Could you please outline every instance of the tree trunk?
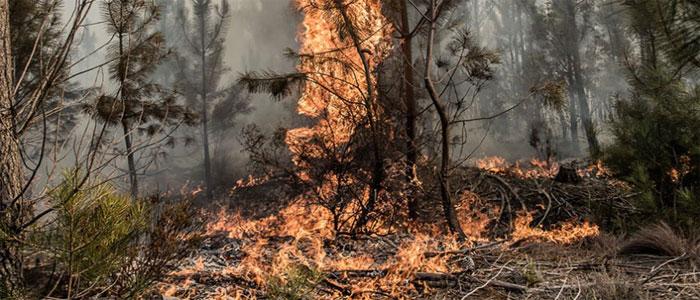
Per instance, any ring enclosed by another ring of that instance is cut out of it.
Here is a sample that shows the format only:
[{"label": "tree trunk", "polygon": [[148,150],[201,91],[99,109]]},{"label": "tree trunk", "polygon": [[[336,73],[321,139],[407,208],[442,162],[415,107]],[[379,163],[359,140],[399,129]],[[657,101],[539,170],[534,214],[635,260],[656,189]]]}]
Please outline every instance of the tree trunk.
[{"label": "tree trunk", "polygon": [[139,193],[138,184],[137,173],[134,156],[133,146],[131,137],[131,133],[126,120],[121,120],[124,136],[124,140],[126,149],[128,165],[129,182],[130,182],[131,195],[133,199],[137,198]]},{"label": "tree trunk", "polygon": [[199,18],[200,20],[201,64],[202,87],[201,96],[202,105],[201,109],[202,127],[202,136],[205,178],[205,183],[206,187],[205,192],[208,200],[213,200],[213,191],[210,156],[208,129],[208,96],[206,56],[207,49],[206,40],[206,21],[202,14]]},{"label": "tree trunk", "polygon": [[[407,140],[406,151],[406,159],[407,163],[406,178],[409,184],[417,182],[417,158],[418,150],[416,140],[417,130],[416,126],[417,110],[414,88],[415,82],[413,67],[413,53],[412,44],[413,38],[410,31],[410,25],[406,0],[401,0],[400,3],[403,40],[402,49],[404,61],[403,66],[404,77],[403,84],[404,100],[406,108],[406,136]],[[418,217],[418,205],[416,197],[410,197],[408,201],[409,217],[414,220]]]},{"label": "tree trunk", "polygon": [[[579,35],[579,27],[576,21],[576,13],[575,8],[570,8],[569,19],[573,44],[572,42],[571,54],[570,85],[571,95],[577,100],[578,112],[586,137],[589,148],[590,155],[595,157],[599,155],[600,151],[600,147],[598,141],[595,131],[595,127],[592,120],[590,109],[585,91],[581,61]],[[572,103],[575,99],[571,98]],[[577,140],[575,145],[578,145]]]},{"label": "tree trunk", "polygon": [[[20,238],[21,232],[21,226],[24,220],[23,201],[20,194],[22,190],[22,173],[20,151],[20,140],[15,131],[16,120],[14,115],[12,89],[13,83],[13,71],[9,19],[9,9],[7,0],[0,0],[0,228],[7,233],[7,238],[0,237],[0,297],[8,297],[15,296],[22,286],[22,259],[17,242]],[[10,294],[3,295],[3,289]]]},{"label": "tree trunk", "polygon": [[580,151],[579,145],[578,134],[578,126],[579,116],[578,103],[576,99],[576,94],[574,89],[573,70],[569,70],[568,78],[569,114],[570,117],[569,122],[569,127],[570,143],[571,149],[574,155],[578,155]]},{"label": "tree trunk", "polygon": [[457,218],[455,209],[450,190],[449,183],[450,149],[450,124],[446,110],[446,107],[439,95],[434,85],[431,75],[432,60],[437,17],[435,0],[431,0],[428,14],[430,25],[427,38],[424,81],[430,97],[435,107],[440,120],[441,130],[441,162],[439,178],[441,199],[446,220],[452,233],[456,234],[459,239],[464,240],[466,236],[461,227]]},{"label": "tree trunk", "polygon": [[584,128],[589,149],[589,154],[593,157],[598,157],[600,154],[600,145],[598,140],[596,131],[595,126],[593,122],[587,98],[583,84],[580,73],[575,77],[578,77],[576,84],[576,91],[578,102],[579,109],[581,117],[581,121]]},{"label": "tree trunk", "polygon": [[370,185],[370,194],[367,204],[361,212],[353,229],[353,232],[357,232],[369,221],[368,217],[369,213],[373,211],[376,204],[383,180],[384,174],[384,170],[380,146],[375,109],[374,104],[375,95],[371,78],[372,72],[366,52],[362,48],[362,40],[356,31],[343,0],[335,0],[335,7],[340,13],[347,28],[355,49],[361,60],[367,88],[364,104],[369,124],[372,143],[373,162],[372,163],[372,177]]}]

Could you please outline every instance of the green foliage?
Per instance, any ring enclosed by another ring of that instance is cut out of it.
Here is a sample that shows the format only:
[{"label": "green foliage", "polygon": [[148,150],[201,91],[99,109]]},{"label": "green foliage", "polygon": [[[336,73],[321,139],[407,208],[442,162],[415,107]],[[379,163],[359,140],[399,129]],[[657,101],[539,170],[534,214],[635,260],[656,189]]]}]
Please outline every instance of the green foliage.
[{"label": "green foliage", "polygon": [[46,224],[34,226],[24,252],[35,253],[32,258],[36,261],[32,268],[25,268],[27,273],[26,284],[32,292],[32,297],[86,298],[90,297],[113,296],[121,299],[138,297],[147,291],[157,279],[161,278],[175,262],[189,254],[199,241],[199,227],[187,202],[157,206],[146,204],[118,194],[109,184],[103,183],[88,187],[84,186],[78,173],[66,173],[64,181],[49,194],[49,202],[54,214]]},{"label": "green foliage", "polygon": [[613,144],[606,149],[606,162],[616,173],[630,182],[639,190],[640,194],[637,198],[637,204],[644,222],[665,219],[684,227],[692,227],[697,225],[696,217],[700,214],[700,149],[697,142],[700,138],[700,99],[697,89],[688,88],[681,79],[673,78],[661,69],[645,68],[638,73],[633,81],[635,94],[627,101],[619,101],[617,105],[617,114],[611,125],[615,140]]},{"label": "green foliage", "polygon": [[313,299],[312,293],[315,287],[322,279],[322,274],[316,270],[304,265],[298,264],[290,266],[283,276],[274,276],[269,279],[267,295],[270,299],[281,300],[306,300]]},{"label": "green foliage", "polygon": [[533,286],[543,281],[542,276],[537,268],[537,266],[534,261],[530,260],[528,260],[528,264],[523,268],[522,273],[523,276],[527,283],[527,286]]},{"label": "green foliage", "polygon": [[55,206],[55,218],[44,230],[37,233],[38,244],[47,251],[48,259],[60,272],[64,278],[56,292],[64,295],[69,298],[84,296],[97,292],[93,286],[109,286],[111,274],[115,274],[129,257],[138,254],[133,252],[133,246],[147,227],[147,210],[142,203],[132,201],[127,197],[116,194],[114,189],[105,183],[89,189],[80,189],[77,176],[67,175],[65,180],[50,196],[51,204]]}]

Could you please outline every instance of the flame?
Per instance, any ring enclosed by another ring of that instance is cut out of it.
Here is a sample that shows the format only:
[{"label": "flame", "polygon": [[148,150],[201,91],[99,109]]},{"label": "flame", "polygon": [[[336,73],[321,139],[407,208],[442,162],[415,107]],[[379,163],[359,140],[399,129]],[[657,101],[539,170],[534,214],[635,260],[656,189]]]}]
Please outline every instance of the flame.
[{"label": "flame", "polygon": [[528,162],[530,166],[526,168],[521,166],[520,161],[516,161],[515,164],[509,164],[505,158],[496,156],[482,158],[476,161],[476,165],[480,170],[497,174],[510,175],[526,179],[533,178],[553,178],[557,173],[559,169],[559,165],[555,162],[545,161],[534,158]]},{"label": "flame", "polygon": [[191,191],[190,195],[193,197],[197,196],[199,194],[204,191],[204,190],[203,186],[200,185],[195,188],[195,189]]},{"label": "flame", "polygon": [[[509,163],[505,158],[497,156],[493,156],[476,160],[475,164],[477,168],[490,173],[514,176],[525,179],[542,178],[554,178],[558,172],[560,167],[558,163],[554,161],[535,159],[537,158],[530,159],[527,163],[529,167],[523,167],[520,161],[517,161],[513,164]],[[578,176],[588,178],[608,178],[612,176],[611,170],[604,165],[600,159],[585,167],[576,169]],[[671,170],[668,175],[672,177],[673,170]]]},{"label": "flame", "polygon": [[570,244],[587,237],[596,236],[599,234],[599,227],[586,221],[581,224],[577,224],[576,222],[568,222],[549,230],[544,230],[539,226],[534,228],[529,226],[533,222],[533,217],[531,213],[523,213],[515,221],[515,229],[512,235],[514,240],[530,239],[534,239],[562,244]]},{"label": "flame", "polygon": [[[298,168],[298,177],[316,188],[314,194],[324,200],[333,198],[339,185],[359,182],[357,179],[333,173],[326,174],[320,183],[313,183],[309,170],[312,166],[308,164],[308,160],[330,158],[343,162],[352,159],[344,151],[345,145],[349,143],[357,128],[368,115],[366,101],[373,102],[377,95],[367,95],[368,88],[367,81],[376,86],[377,79],[373,75],[368,81],[365,75],[362,59],[349,36],[339,34],[337,10],[327,8],[335,7],[335,0],[296,0],[296,6],[305,13],[299,34],[300,46],[300,62],[297,67],[298,71],[307,75],[307,81],[303,87],[297,109],[299,114],[315,119],[316,123],[312,126],[292,129],[287,132],[285,141],[292,154],[292,161]],[[376,69],[391,50],[391,23],[382,13],[381,0],[343,1],[361,41],[362,52],[368,61],[371,75]]]},{"label": "flame", "polygon": [[[363,98],[376,99],[376,95],[364,95],[368,89],[360,56],[349,38],[339,36],[336,19],[326,8],[332,7],[334,0],[296,0],[296,4],[305,14],[299,35],[301,56],[297,71],[307,74],[308,81],[303,87],[297,109],[299,114],[315,119],[315,125],[288,130],[285,140],[298,171],[298,177],[315,189],[272,215],[260,218],[249,218],[239,211],[232,212],[224,207],[206,227],[207,235],[223,235],[240,243],[240,260],[234,261],[216,271],[220,274],[243,278],[265,288],[272,277],[283,276],[294,265],[303,265],[323,272],[334,270],[385,270],[385,276],[367,278],[352,283],[352,293],[379,289],[398,299],[406,298],[405,292],[412,288],[410,281],[416,272],[457,272],[461,268],[440,255],[426,255],[431,252],[456,251],[470,246],[475,242],[489,240],[485,235],[489,223],[500,211],[484,203],[477,195],[465,192],[460,197],[457,211],[460,221],[471,241],[459,242],[438,225],[412,229],[409,235],[392,245],[394,252],[380,259],[372,255],[371,247],[358,247],[357,251],[335,253],[327,245],[338,238],[332,224],[334,216],[327,210],[319,207],[315,198],[330,199],[337,195],[337,187],[342,184],[359,184],[360,180],[334,173],[325,174],[320,184],[315,184],[309,161],[329,157],[340,161],[352,159],[340,150],[350,142],[360,121],[368,116]],[[362,52],[367,54],[372,75],[391,50],[391,23],[382,13],[382,0],[354,0],[345,3],[362,40]],[[579,227],[573,223],[547,231],[540,228],[528,228],[533,216],[526,214],[515,220],[516,228],[512,238],[533,238],[560,243],[569,243],[579,238],[597,233],[597,226],[586,223]],[[477,162],[480,168],[489,172],[515,174],[526,178],[555,176],[558,166],[554,163],[531,160],[531,169],[523,170],[519,164],[509,165],[504,158],[492,157]],[[233,288],[218,290],[211,298],[245,298],[245,290]],[[208,266],[202,258],[197,258],[193,267],[179,271],[182,276],[205,271]],[[270,178],[250,178],[238,182],[232,191],[261,184]],[[382,234],[388,234],[391,230],[378,217],[367,226]],[[347,212],[339,218],[352,221],[356,216],[352,214],[362,204],[356,201],[348,204]],[[391,207],[394,202],[382,201],[376,210],[384,212],[405,211],[403,207]],[[364,188],[358,197],[367,199],[369,190]],[[378,78],[369,78],[370,84],[376,85]],[[178,293],[169,286],[166,291],[170,294]]]},{"label": "flame", "polygon": [[[287,278],[290,269],[300,265],[322,272],[345,270],[383,270],[383,276],[363,278],[343,278],[352,283],[347,287],[361,299],[370,299],[371,294],[361,294],[364,290],[379,290],[398,299],[404,299],[407,292],[416,289],[412,285],[412,278],[418,272],[449,273],[461,271],[464,266],[455,261],[453,254],[445,254],[472,247],[476,242],[489,243],[495,241],[487,235],[489,222],[497,218],[500,212],[498,207],[483,200],[476,194],[464,191],[457,199],[458,218],[470,240],[460,241],[445,232],[442,225],[413,227],[396,242],[386,242],[376,236],[370,236],[370,240],[350,252],[334,250],[330,245],[339,239],[332,225],[333,217],[329,211],[320,207],[305,197],[300,197],[289,205],[269,216],[257,218],[246,217],[242,212],[222,208],[206,227],[207,234],[213,236],[225,236],[240,243],[238,258],[219,268],[207,264],[203,257],[194,258],[192,265],[173,273],[188,278],[196,273],[207,272],[227,277],[242,278],[258,285],[261,289],[265,289],[273,278]],[[534,217],[532,212],[522,212],[514,221],[514,229],[508,241],[518,241],[524,239],[562,244],[570,244],[587,237],[598,235],[600,230],[594,223],[569,221],[547,229],[540,226],[531,227]],[[501,158],[484,159],[481,166],[492,172],[503,172],[520,176],[550,176],[551,165],[535,161],[529,162],[533,169],[522,169],[519,164],[509,165]],[[245,288],[233,285],[212,291],[207,297],[213,299],[248,299],[255,298]],[[161,288],[162,295],[178,296],[197,294],[197,287],[189,278],[177,285],[166,285]],[[237,188],[264,183],[266,178],[249,178],[238,183]],[[387,253],[385,249],[374,252],[373,248],[386,243],[394,250]],[[377,207],[383,211],[389,211],[391,207]],[[343,297],[337,293],[327,298]],[[499,247],[507,247],[507,242]]]},{"label": "flame", "polygon": [[231,190],[231,192],[233,192],[239,189],[253,187],[261,185],[269,181],[271,176],[267,175],[260,177],[255,177],[251,175],[249,175],[247,179],[239,179]]}]

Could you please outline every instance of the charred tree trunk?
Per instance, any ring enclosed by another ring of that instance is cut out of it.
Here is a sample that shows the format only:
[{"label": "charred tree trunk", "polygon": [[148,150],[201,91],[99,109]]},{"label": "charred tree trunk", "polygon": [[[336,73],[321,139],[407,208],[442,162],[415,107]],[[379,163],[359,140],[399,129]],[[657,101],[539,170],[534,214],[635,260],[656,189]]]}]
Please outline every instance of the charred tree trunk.
[{"label": "charred tree trunk", "polygon": [[440,97],[436,89],[431,76],[431,70],[437,18],[436,5],[435,0],[431,0],[429,4],[429,11],[427,16],[430,22],[429,26],[426,50],[424,81],[431,100],[434,105],[440,120],[441,136],[441,161],[439,179],[441,200],[446,220],[450,230],[460,239],[466,239],[466,236],[461,227],[457,218],[456,211],[451,195],[449,184],[450,154],[450,124],[446,109],[446,105]]},{"label": "charred tree trunk", "polygon": [[[134,156],[134,152],[132,143],[131,134],[128,124],[128,111],[123,109],[120,122],[122,126],[124,136],[125,148],[128,166],[128,172],[130,187],[130,193],[133,198],[136,199],[138,195],[138,186]],[[123,31],[118,34],[119,48],[119,59],[121,60],[119,64],[120,72],[120,77],[119,81],[121,104],[122,107],[126,107],[129,99],[128,90],[126,86],[127,77],[129,73],[129,58],[130,54],[129,49],[129,39]],[[122,18],[125,13],[123,7],[120,7],[120,13]]]},{"label": "charred tree trunk", "polygon": [[121,120],[124,135],[124,139],[127,157],[128,165],[128,169],[131,192],[131,196],[135,199],[137,198],[139,193],[137,173],[135,162],[131,133],[126,120]]},{"label": "charred tree trunk", "polygon": [[593,122],[587,97],[585,90],[583,86],[582,80],[578,74],[579,79],[577,79],[576,86],[576,91],[579,107],[580,108],[581,122],[584,128],[585,133],[588,146],[589,154],[593,157],[598,157],[600,154],[600,147],[594,122]]},{"label": "charred tree trunk", "polygon": [[[20,195],[22,188],[22,175],[20,151],[20,139],[16,133],[13,96],[13,72],[9,17],[9,8],[7,0],[0,0],[0,230],[2,234],[0,238],[0,296],[12,298],[22,285],[22,258],[18,246],[23,218],[23,203]],[[3,289],[7,294],[3,296]]]},{"label": "charred tree trunk", "polygon": [[[407,165],[406,174],[409,184],[417,182],[417,160],[418,150],[416,140],[417,130],[416,126],[417,112],[417,107],[414,90],[415,82],[413,67],[413,54],[412,43],[413,39],[412,34],[409,29],[410,25],[406,0],[401,0],[400,4],[403,41],[402,44],[402,50],[404,58],[403,69],[404,77],[403,84],[404,100],[406,108],[406,136],[407,140],[406,151],[406,157]],[[409,217],[415,220],[418,216],[418,207],[417,198],[413,197],[408,200]]]},{"label": "charred tree trunk", "polygon": [[578,174],[575,165],[561,165],[555,179],[557,182],[573,184],[580,183],[582,179]]}]

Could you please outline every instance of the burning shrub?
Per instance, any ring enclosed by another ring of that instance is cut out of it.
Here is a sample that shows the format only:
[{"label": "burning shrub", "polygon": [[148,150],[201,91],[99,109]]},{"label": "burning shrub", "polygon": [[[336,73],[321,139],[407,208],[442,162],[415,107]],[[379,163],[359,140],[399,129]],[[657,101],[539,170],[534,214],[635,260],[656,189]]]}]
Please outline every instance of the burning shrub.
[{"label": "burning shrub", "polygon": [[102,182],[86,188],[73,172],[50,194],[49,202],[55,215],[47,223],[35,227],[24,250],[28,253],[34,253],[35,266],[28,270],[27,283],[35,297],[86,298],[96,296],[114,296],[120,298],[134,298],[146,292],[153,282],[167,272],[170,263],[186,256],[197,240],[196,227],[186,204],[168,204],[157,210],[153,206],[118,194],[112,186]]}]

